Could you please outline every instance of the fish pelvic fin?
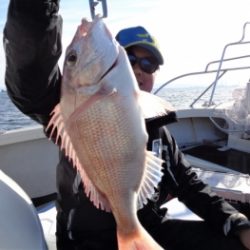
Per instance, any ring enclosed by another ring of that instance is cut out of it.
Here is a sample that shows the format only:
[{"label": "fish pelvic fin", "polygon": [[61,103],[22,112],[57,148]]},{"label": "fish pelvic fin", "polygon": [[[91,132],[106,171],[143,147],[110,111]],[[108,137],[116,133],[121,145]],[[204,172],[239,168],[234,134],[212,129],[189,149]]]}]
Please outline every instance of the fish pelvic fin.
[{"label": "fish pelvic fin", "polygon": [[138,101],[140,106],[142,110],[143,115],[145,119],[156,117],[168,114],[170,112],[175,111],[175,109],[170,103],[166,101],[162,98],[158,96],[152,94],[145,91],[140,90],[138,94]]},{"label": "fish pelvic fin", "polygon": [[129,234],[122,234],[118,229],[117,234],[118,246],[119,250],[164,250],[150,235],[140,224],[138,228],[138,229]]},{"label": "fish pelvic fin", "polygon": [[58,145],[68,159],[71,160],[73,165],[77,170],[80,174],[82,181],[84,185],[86,195],[97,208],[110,212],[111,210],[108,200],[96,188],[85,172],[84,168],[80,162],[70,138],[65,127],[65,126],[61,112],[60,104],[56,105],[51,114],[52,116],[45,130],[45,131],[49,133],[49,139],[53,138],[56,132],[56,136],[53,141]]},{"label": "fish pelvic fin", "polygon": [[155,190],[157,187],[163,176],[162,167],[163,160],[155,156],[153,152],[149,151],[147,151],[146,156],[146,167],[139,191],[138,196],[137,208],[140,209],[148,202],[148,199],[153,199],[154,193],[155,195]]}]

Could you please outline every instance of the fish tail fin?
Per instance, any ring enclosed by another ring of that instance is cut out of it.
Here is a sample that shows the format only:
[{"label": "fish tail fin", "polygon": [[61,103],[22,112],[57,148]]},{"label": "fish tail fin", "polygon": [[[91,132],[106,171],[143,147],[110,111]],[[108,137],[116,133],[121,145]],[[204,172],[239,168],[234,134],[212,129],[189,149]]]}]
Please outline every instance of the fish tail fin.
[{"label": "fish tail fin", "polygon": [[118,245],[118,249],[121,250],[164,250],[150,235],[141,225],[136,231],[133,231],[133,233],[129,235],[125,234],[125,235],[118,232],[117,233]]}]

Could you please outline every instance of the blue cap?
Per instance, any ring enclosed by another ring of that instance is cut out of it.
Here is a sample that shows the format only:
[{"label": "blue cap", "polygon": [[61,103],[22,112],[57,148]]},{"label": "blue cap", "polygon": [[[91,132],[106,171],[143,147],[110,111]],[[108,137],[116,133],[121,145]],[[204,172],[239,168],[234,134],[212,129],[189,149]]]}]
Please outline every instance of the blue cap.
[{"label": "blue cap", "polygon": [[144,48],[148,50],[152,53],[153,57],[154,55],[158,61],[159,65],[162,65],[164,61],[161,53],[158,47],[156,40],[150,35],[146,29],[140,26],[136,26],[138,27],[132,27],[124,29],[118,32],[116,36],[116,40],[126,49],[132,46],[139,46]]}]

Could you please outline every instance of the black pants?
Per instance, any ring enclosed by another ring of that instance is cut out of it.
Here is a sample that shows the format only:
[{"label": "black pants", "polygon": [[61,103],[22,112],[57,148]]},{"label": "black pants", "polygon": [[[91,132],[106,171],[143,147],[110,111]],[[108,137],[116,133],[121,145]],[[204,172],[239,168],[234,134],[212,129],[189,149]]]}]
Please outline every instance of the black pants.
[{"label": "black pants", "polygon": [[[237,238],[230,238],[218,233],[214,232],[202,221],[191,221],[169,220],[149,230],[151,234],[164,249],[171,250],[243,250],[245,249]],[[62,250],[117,250],[116,232],[113,230],[85,232],[74,232],[72,236],[66,229],[67,228],[61,217],[57,225],[57,249]]]},{"label": "black pants", "polygon": [[[62,212],[57,212],[57,219],[56,242],[58,250],[116,250],[118,249],[116,237],[116,230],[105,230],[97,231],[99,230],[91,231],[92,230],[85,231],[81,231],[77,230],[69,231],[67,230],[68,224],[68,219],[66,215]],[[81,228],[80,224],[78,227]]]},{"label": "black pants", "polygon": [[169,220],[159,225],[157,229],[153,229],[151,233],[159,244],[165,249],[170,250],[243,250],[245,249],[240,242],[238,238],[233,238],[225,237],[224,235],[217,232],[213,232],[203,221],[193,221],[173,220]]}]

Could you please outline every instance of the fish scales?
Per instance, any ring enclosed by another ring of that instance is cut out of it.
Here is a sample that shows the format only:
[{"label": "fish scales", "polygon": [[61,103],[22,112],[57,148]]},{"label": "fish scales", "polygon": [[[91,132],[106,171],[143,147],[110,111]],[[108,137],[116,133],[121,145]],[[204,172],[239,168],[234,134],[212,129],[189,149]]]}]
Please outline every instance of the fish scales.
[{"label": "fish scales", "polygon": [[[109,186],[116,191],[123,188],[127,189],[129,182],[134,181],[133,189],[138,189],[143,170],[145,164],[139,164],[142,166],[142,170],[138,172],[138,167],[130,164],[130,162],[134,163],[137,158],[141,158],[141,161],[144,160],[143,154],[146,152],[141,152],[142,156],[138,157],[138,148],[140,148],[141,142],[136,142],[135,129],[131,125],[129,117],[130,113],[128,109],[120,104],[121,99],[116,97],[116,92],[112,96],[104,97],[94,103],[78,117],[76,121],[72,121],[72,126],[70,123],[69,133],[74,145],[76,151],[85,152],[78,156],[79,160],[84,163],[84,168],[90,178],[95,184],[99,190],[103,190],[105,186]],[[145,131],[141,131],[144,135],[144,140],[146,141],[147,136]],[[132,175],[134,179],[130,179]]]}]

